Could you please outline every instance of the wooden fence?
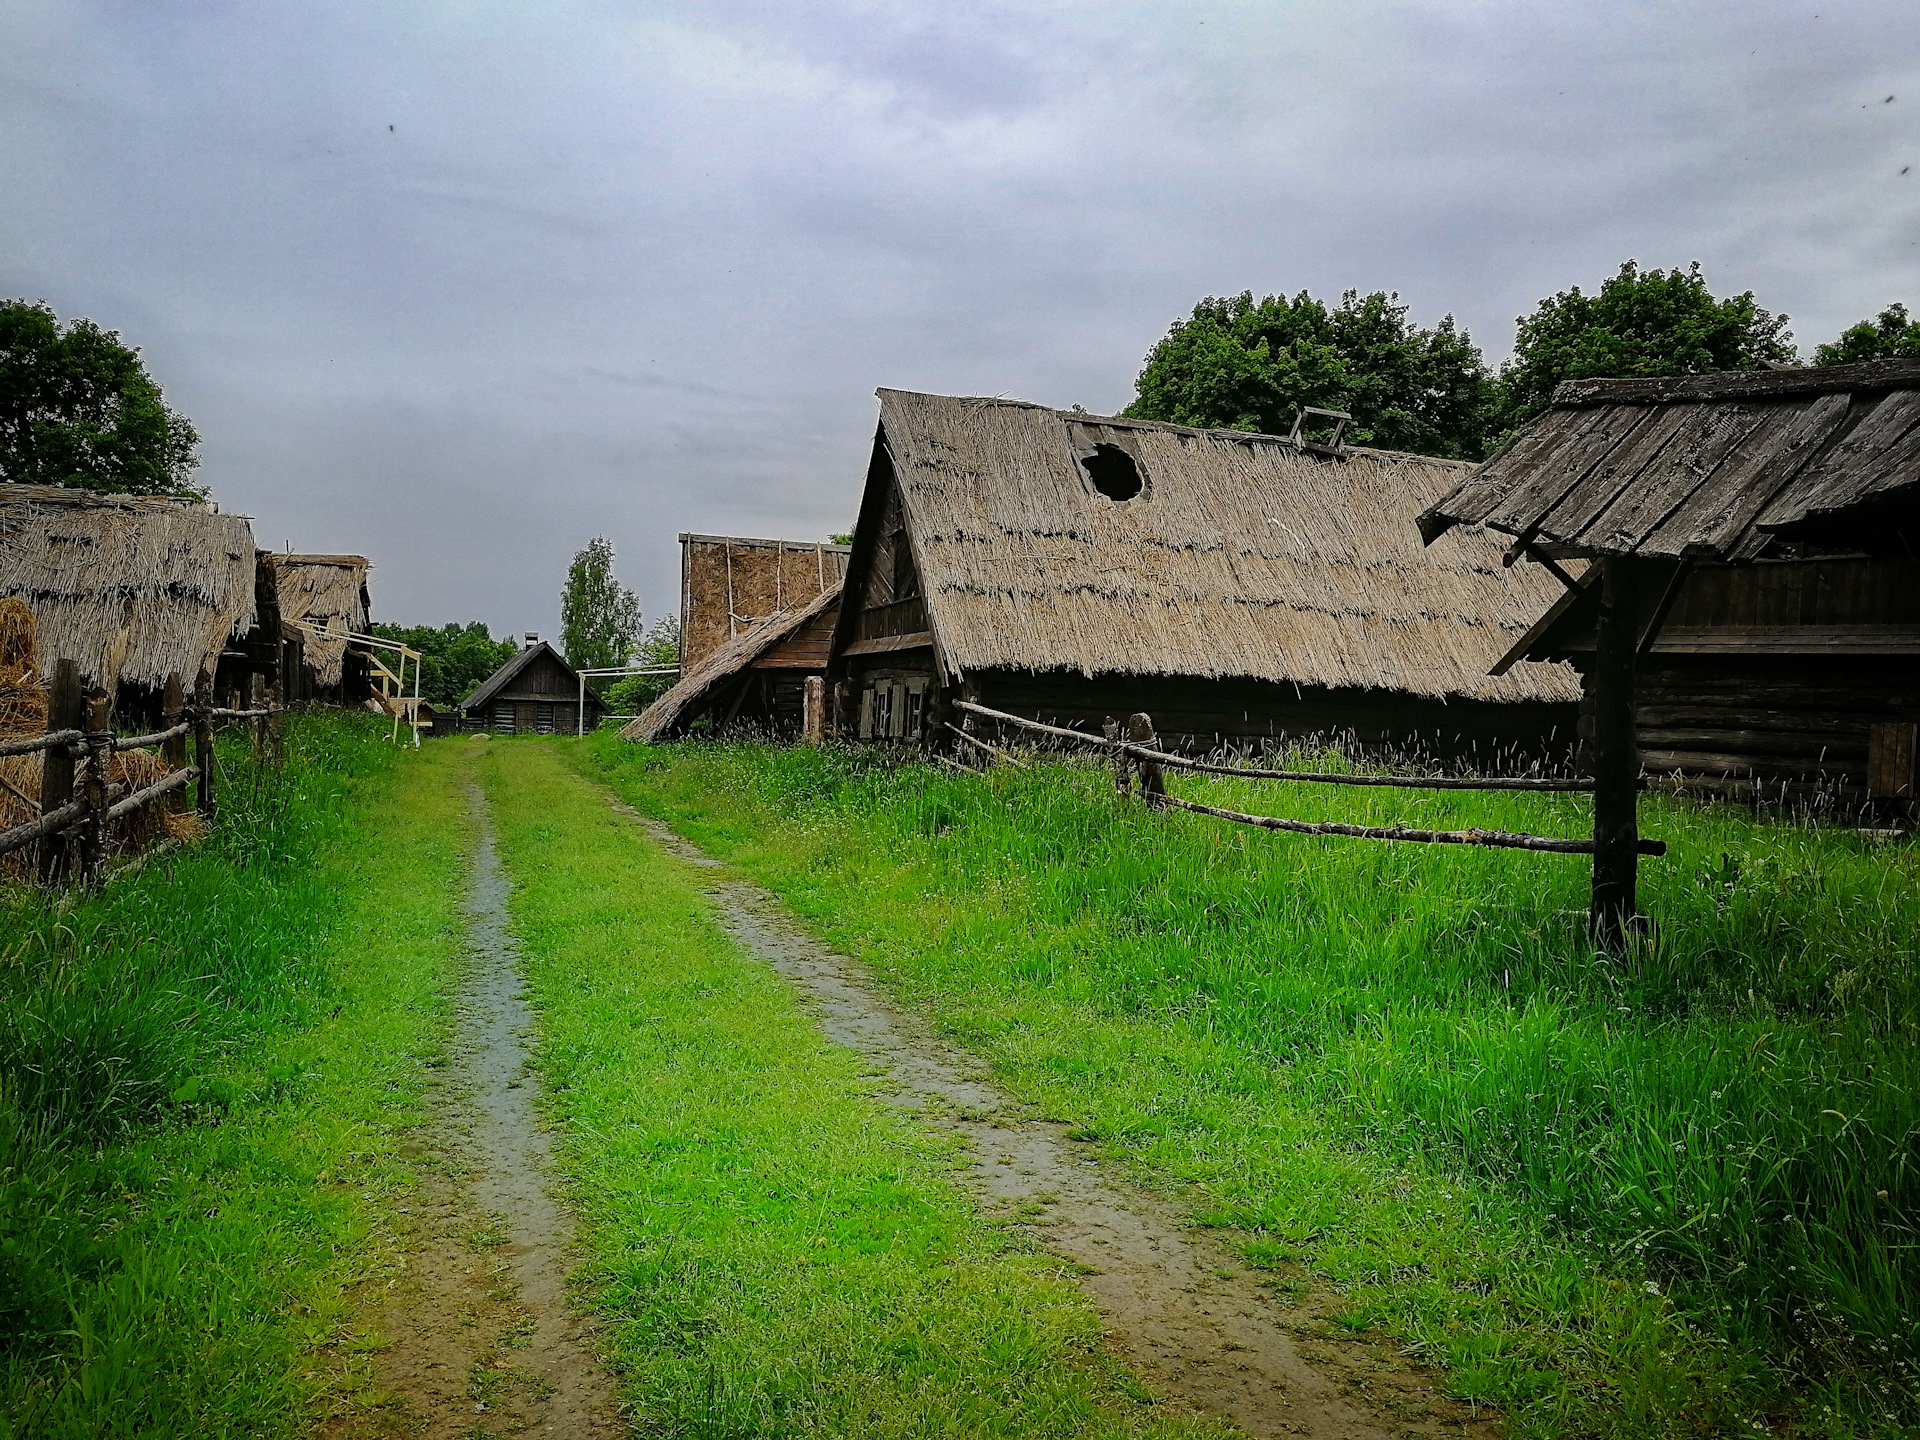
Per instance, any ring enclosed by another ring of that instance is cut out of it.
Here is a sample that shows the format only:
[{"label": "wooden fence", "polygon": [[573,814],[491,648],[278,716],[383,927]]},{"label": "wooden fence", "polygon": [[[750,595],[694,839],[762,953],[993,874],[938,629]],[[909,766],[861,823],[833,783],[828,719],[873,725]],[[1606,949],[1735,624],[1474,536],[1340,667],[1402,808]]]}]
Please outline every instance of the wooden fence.
[{"label": "wooden fence", "polygon": [[[1150,716],[1138,713],[1127,720],[1125,737],[1113,723],[1102,737],[1034,721],[966,701],[955,701],[955,707],[971,715],[1108,752],[1114,757],[1116,789],[1130,794],[1136,775],[1145,802],[1152,808],[1176,808],[1275,831],[1416,843],[1473,845],[1554,853],[1594,855],[1596,841],[1477,829],[1451,831],[1311,822],[1245,813],[1181,799],[1165,791],[1166,769],[1233,777],[1335,785],[1441,790],[1592,792],[1593,780],[1528,777],[1472,777],[1458,778],[1360,775],[1276,770],[1211,764],[1157,749]],[[995,747],[955,725],[947,728],[970,747],[996,755]],[[1639,839],[1638,853],[1657,856],[1667,853],[1664,841]]]},{"label": "wooden fence", "polygon": [[[54,665],[49,688],[48,732],[0,743],[0,757],[39,753],[44,757],[38,803],[15,791],[15,797],[40,810],[37,818],[0,832],[0,856],[30,845],[38,845],[37,875],[44,884],[70,878],[93,882],[104,868],[114,823],[148,806],[165,804],[180,814],[188,809],[183,791],[197,782],[194,809],[210,823],[217,813],[213,737],[215,722],[245,720],[253,724],[255,758],[278,757],[280,735],[272,720],[282,708],[263,703],[256,676],[252,708],[214,706],[211,684],[203,681],[189,704],[178,676],[169,679],[163,699],[163,729],[147,734],[119,736],[111,728],[109,695],[102,688],[82,693],[77,663],[63,659]],[[170,772],[162,779],[137,789],[109,780],[109,770],[114,754],[158,745]],[[189,738],[194,751],[191,765],[185,759]]]}]

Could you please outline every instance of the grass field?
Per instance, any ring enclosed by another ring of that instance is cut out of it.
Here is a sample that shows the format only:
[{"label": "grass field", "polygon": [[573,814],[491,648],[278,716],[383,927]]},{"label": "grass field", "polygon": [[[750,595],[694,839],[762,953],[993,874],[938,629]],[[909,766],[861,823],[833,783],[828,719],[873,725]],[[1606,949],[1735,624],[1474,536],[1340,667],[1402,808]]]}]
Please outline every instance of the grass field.
[{"label": "grass field", "polygon": [[[1506,1406],[1513,1434],[1903,1434],[1916,1420],[1916,1133],[1920,1101],[1920,850],[1738,812],[1648,799],[1642,828],[1673,848],[1643,865],[1642,904],[1660,928],[1623,959],[1598,956],[1581,936],[1588,868],[1581,858],[1266,835],[1205,818],[1121,807],[1104,772],[1061,764],[973,778],[841,752],[739,745],[644,748],[602,735],[568,747],[575,762],[773,888],[954,1036],[989,1057],[1007,1085],[1095,1135],[1151,1183],[1185,1191],[1200,1222],[1235,1229],[1254,1262],[1329,1277],[1351,1298],[1350,1325],[1383,1329],[1448,1369],[1455,1392]],[[1582,834],[1591,823],[1584,797],[1407,792],[1181,779],[1176,790],[1234,808],[1321,819]]]},{"label": "grass field", "polygon": [[347,1312],[342,1288],[383,1259],[382,1209],[409,1174],[394,1150],[445,1047],[445,989],[458,956],[457,884],[466,835],[458,793],[415,755],[398,756],[370,718],[334,714],[293,718],[283,772],[255,771],[239,746],[222,745],[221,821],[211,837],[66,908],[21,887],[0,898],[0,1436],[196,1437],[303,1433],[330,1379],[314,1349],[336,1339]]},{"label": "grass field", "polygon": [[859,1056],[825,1042],[786,983],[717,928],[694,875],[608,806],[605,793],[565,768],[551,743],[511,741],[476,747],[514,891],[510,905],[539,1022],[538,1064],[549,1114],[559,1126],[559,1158],[583,1211],[587,1265],[639,1433],[691,1437],[802,1436],[921,1437],[1204,1436],[1215,1431],[1144,1404],[1136,1382],[1100,1352],[1098,1319],[1052,1260],[1024,1252],[1008,1233],[983,1222],[949,1176],[953,1145],[877,1099]]}]

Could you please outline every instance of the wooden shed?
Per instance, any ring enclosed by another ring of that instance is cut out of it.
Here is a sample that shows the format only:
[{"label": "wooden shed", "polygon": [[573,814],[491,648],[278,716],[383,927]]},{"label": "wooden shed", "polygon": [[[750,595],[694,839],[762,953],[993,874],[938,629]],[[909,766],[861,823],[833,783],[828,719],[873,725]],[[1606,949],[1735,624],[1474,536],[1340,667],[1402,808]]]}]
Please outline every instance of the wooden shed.
[{"label": "wooden shed", "polygon": [[[75,660],[85,684],[113,691],[121,722],[158,721],[163,687],[176,674],[190,691],[201,674],[233,680],[252,673],[257,661],[243,645],[258,629],[257,553],[249,521],[202,504],[161,498],[108,495],[74,488],[0,485],[0,597],[18,597],[33,611],[40,661]],[[260,670],[271,674],[272,648],[257,659]]]},{"label": "wooden shed", "polygon": [[1553,561],[1616,561],[1609,579],[1593,564],[1510,652],[1511,661],[1569,660],[1586,676],[1593,709],[1602,599],[1616,586],[1630,625],[1634,764],[1651,774],[1679,774],[1709,786],[1783,795],[1816,791],[1847,802],[1911,802],[1915,793],[1915,735],[1920,716],[1920,364],[1884,362],[1855,366],[1649,380],[1594,380],[1561,385],[1550,408],[1422,519],[1423,532],[1436,538],[1458,523],[1482,524],[1514,537],[1513,552]]},{"label": "wooden shed", "polygon": [[[581,727],[580,676],[549,643],[531,637],[529,643],[484,681],[461,703],[462,729],[490,731],[505,734],[575,734]],[[584,730],[596,730],[607,707],[590,686],[585,691]]]},{"label": "wooden shed", "polygon": [[693,534],[681,534],[680,662],[683,675],[689,674],[717,650],[776,616],[790,616],[828,590],[838,588],[846,568],[850,547],[836,544]]},{"label": "wooden shed", "polygon": [[367,633],[371,613],[367,580],[372,564],[359,555],[271,553],[283,628],[302,642],[301,668],[284,679],[288,700],[360,704],[372,694],[365,652],[355,650],[346,637],[350,633]]},{"label": "wooden shed", "polygon": [[771,616],[703,657],[698,664],[684,669],[680,680],[621,731],[624,738],[649,741],[673,738],[704,722],[712,728],[746,725],[768,735],[793,736],[806,724],[806,690],[808,679],[824,675],[839,614],[840,583],[836,580],[824,591],[797,608]]},{"label": "wooden shed", "polygon": [[1204,749],[1227,740],[1318,735],[1507,768],[1513,756],[1566,754],[1573,741],[1580,684],[1568,666],[1530,662],[1487,673],[1559,591],[1544,574],[1503,569],[1494,539],[1470,529],[1423,551],[1413,519],[1472,473],[1458,462],[1282,437],[1096,416],[1003,399],[969,399],[880,390],[880,413],[831,661],[841,733],[898,741],[937,741],[953,698],[1096,732],[1106,718],[1147,711],[1166,741]]}]

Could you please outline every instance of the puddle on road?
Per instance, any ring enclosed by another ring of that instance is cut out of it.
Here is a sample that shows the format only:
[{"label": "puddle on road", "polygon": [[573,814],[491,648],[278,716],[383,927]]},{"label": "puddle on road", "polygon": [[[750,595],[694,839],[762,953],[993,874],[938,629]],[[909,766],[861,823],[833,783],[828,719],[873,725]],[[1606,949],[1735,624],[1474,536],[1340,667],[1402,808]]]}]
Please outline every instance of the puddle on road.
[{"label": "puddle on road", "polygon": [[355,1410],[322,1428],[325,1436],[474,1437],[512,1434],[566,1440],[608,1440],[621,1433],[613,1380],[595,1358],[590,1325],[568,1308],[565,1285],[572,1219],[549,1194],[550,1146],[536,1109],[537,1085],[523,1040],[533,1026],[507,927],[508,881],[497,857],[486,800],[477,784],[464,786],[475,834],[466,900],[469,957],[458,998],[454,1061],[438,1096],[439,1113],[415,1149],[425,1178],[414,1211],[404,1271],[373,1327],[386,1346],[372,1353],[370,1387]]},{"label": "puddle on road", "polygon": [[[771,966],[800,985],[828,1038],[883,1063],[897,1089],[893,1101],[968,1139],[973,1162],[962,1178],[993,1210],[1024,1220],[1044,1248],[1086,1269],[1078,1282],[1103,1317],[1110,1345],[1151,1388],[1257,1436],[1302,1436],[1325,1440],[1381,1440],[1385,1437],[1492,1437],[1498,1433],[1487,1417],[1445,1397],[1438,1377],[1399,1362],[1377,1342],[1295,1338],[1318,1318],[1315,1302],[1288,1304],[1223,1245],[1189,1231],[1174,1205],[1118,1180],[1054,1123],[1006,1120],[1010,1099],[972,1073],[978,1063],[934,1038],[922,1023],[878,996],[853,962],[806,934],[770,893],[718,873],[704,882],[724,926]],[[665,826],[616,801],[613,808],[634,820],[673,854],[711,870],[719,864]]]}]

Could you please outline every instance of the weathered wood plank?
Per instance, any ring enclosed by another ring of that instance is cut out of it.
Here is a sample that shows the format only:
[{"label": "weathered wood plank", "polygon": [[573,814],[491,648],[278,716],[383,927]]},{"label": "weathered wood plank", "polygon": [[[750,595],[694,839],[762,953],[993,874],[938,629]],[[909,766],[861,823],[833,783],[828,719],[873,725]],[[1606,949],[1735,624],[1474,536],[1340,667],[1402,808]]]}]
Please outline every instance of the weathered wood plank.
[{"label": "weathered wood plank", "polygon": [[[1757,516],[1755,523],[1771,529],[1798,523],[1815,511],[1831,511],[1858,502],[1882,478],[1881,469],[1890,451],[1897,447],[1920,421],[1920,391],[1896,391],[1883,397],[1846,435],[1798,473],[1790,484],[1782,488]],[[1914,475],[1899,476],[1901,483],[1914,483]]]},{"label": "weathered wood plank", "polygon": [[1674,406],[1650,411],[1647,422],[1634,430],[1632,436],[1591,469],[1579,487],[1540,519],[1540,533],[1565,544],[1586,547],[1587,533],[1594,520],[1629,488],[1645,485],[1660,489],[1667,478],[1664,462],[1669,445],[1680,444],[1711,427],[1713,411],[1709,406]]},{"label": "weathered wood plank", "polygon": [[1782,398],[1864,390],[1909,388],[1920,384],[1920,361],[1881,361],[1845,366],[1672,377],[1568,380],[1556,388],[1552,402],[1555,408],[1667,403],[1673,401]]},{"label": "weathered wood plank", "polygon": [[1597,515],[1588,527],[1584,544],[1617,553],[1645,552],[1645,540],[1669,517],[1710,482],[1725,458],[1777,413],[1772,408],[1745,404],[1731,405],[1702,408],[1703,420],[1679,432],[1658,458]]},{"label": "weathered wood plank", "polygon": [[1525,483],[1507,489],[1507,498],[1487,515],[1487,525],[1516,535],[1536,534],[1547,517],[1585,483],[1590,472],[1608,458],[1616,448],[1629,443],[1638,431],[1653,422],[1657,412],[1645,407],[1623,406],[1596,416],[1583,416],[1580,431],[1573,432],[1570,424],[1556,432],[1556,445],[1551,454],[1530,473]]}]

